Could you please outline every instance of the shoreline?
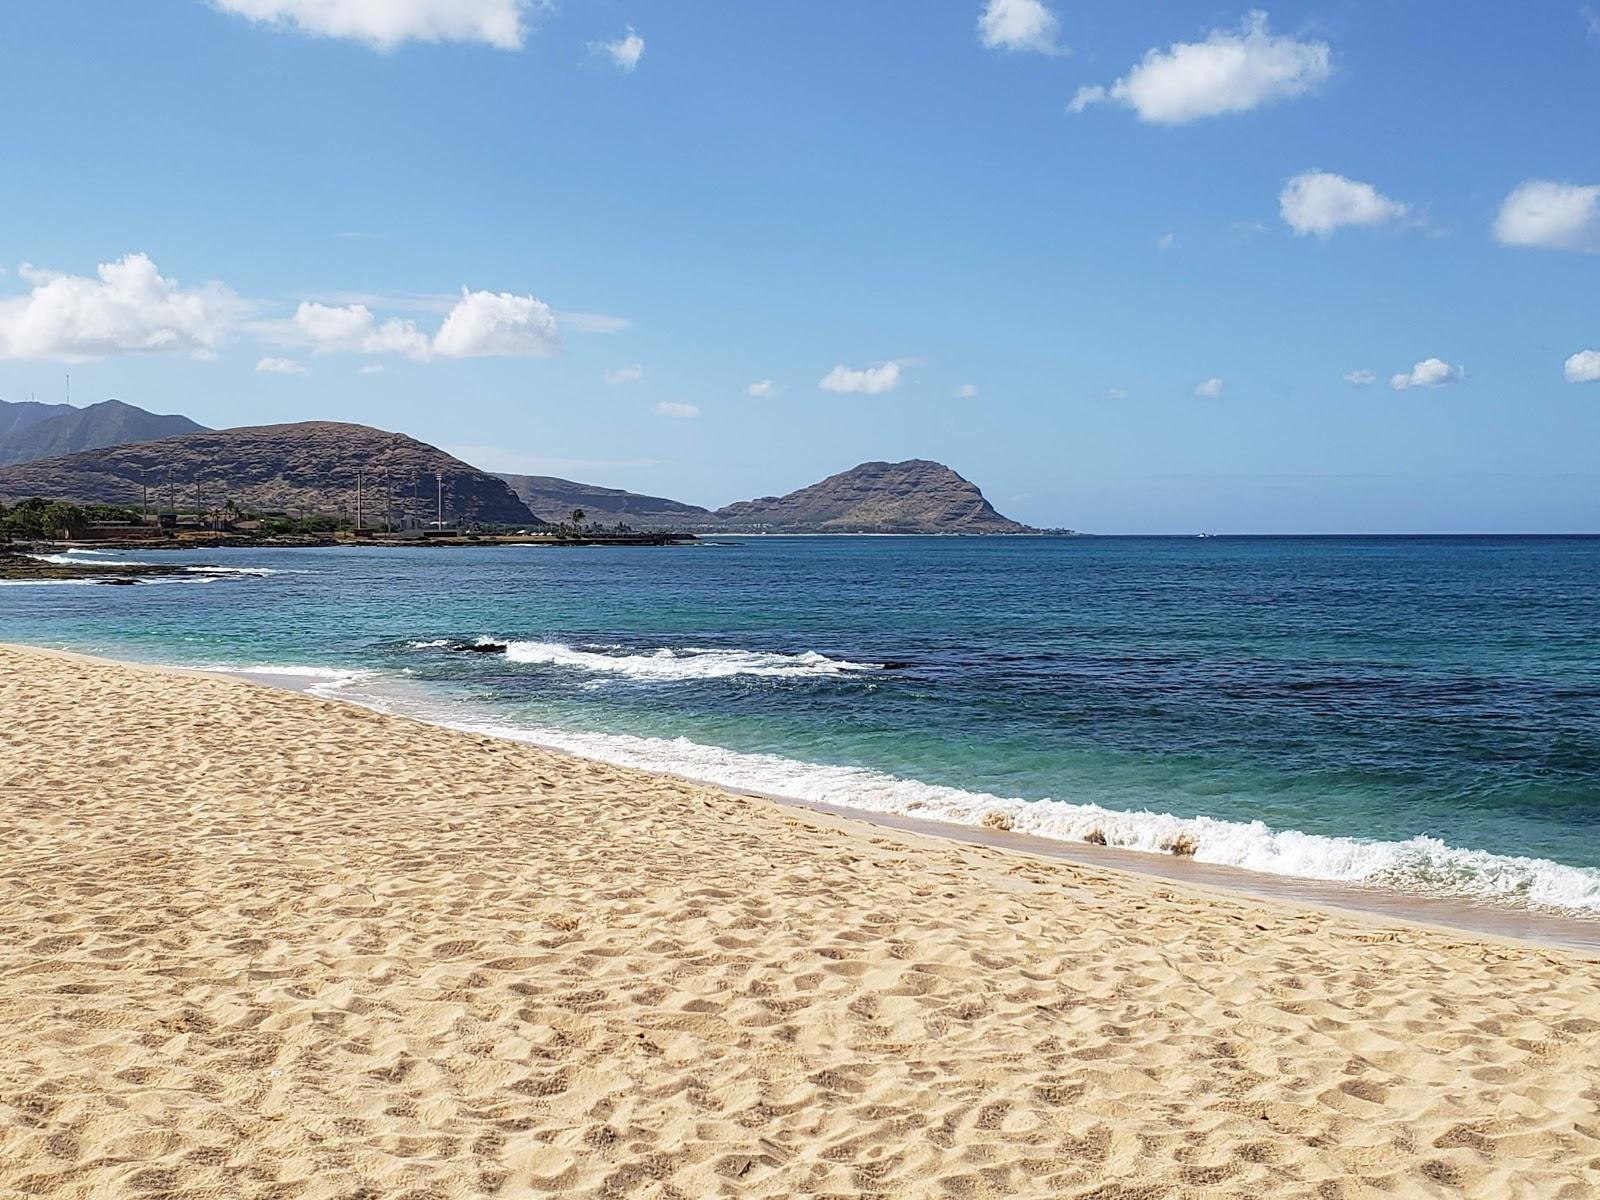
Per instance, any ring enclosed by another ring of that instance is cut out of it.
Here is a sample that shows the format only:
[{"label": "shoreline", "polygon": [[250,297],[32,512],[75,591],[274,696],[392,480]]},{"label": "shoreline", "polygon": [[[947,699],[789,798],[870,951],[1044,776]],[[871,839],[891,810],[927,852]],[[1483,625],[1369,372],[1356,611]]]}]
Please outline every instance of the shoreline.
[{"label": "shoreline", "polygon": [[1594,955],[1600,963],[1600,919],[1558,911],[1409,893],[1402,890],[1270,873],[1138,850],[1076,842],[1026,833],[855,808],[727,784],[672,771],[620,765],[530,737],[513,737],[479,728],[454,725],[408,712],[397,713],[333,692],[313,691],[326,678],[292,671],[205,669],[119,659],[67,650],[0,642],[0,648],[36,652],[89,663],[232,680],[379,713],[467,737],[489,737],[581,763],[602,763],[626,770],[855,823],[862,826],[1130,875],[1142,880],[1158,880],[1238,902],[1259,902],[1361,919],[1381,925],[1398,925]]},{"label": "shoreline", "polygon": [[461,1200],[488,1194],[671,1197],[1146,1195],[1157,1198],[1590,1195],[1600,1184],[1600,1133],[1590,1120],[1600,1076],[1600,959],[1590,954],[1269,900],[840,817],[468,733],[228,675],[0,646],[0,1024],[0,1192],[43,1196],[237,1194],[328,1200],[359,1194]]}]

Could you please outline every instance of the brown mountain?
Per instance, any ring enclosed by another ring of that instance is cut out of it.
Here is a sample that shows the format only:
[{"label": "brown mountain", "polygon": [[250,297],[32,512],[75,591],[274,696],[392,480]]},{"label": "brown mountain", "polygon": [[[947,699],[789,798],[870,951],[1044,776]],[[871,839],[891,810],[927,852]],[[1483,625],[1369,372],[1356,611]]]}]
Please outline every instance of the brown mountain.
[{"label": "brown mountain", "polygon": [[24,420],[22,426],[0,435],[0,465],[27,462],[70,454],[84,450],[154,439],[205,429],[185,416],[156,414],[118,400],[112,399],[82,408],[67,406],[39,406],[51,410],[32,420]]},{"label": "brown mountain", "polygon": [[549,521],[565,521],[574,509],[583,509],[589,523],[604,525],[625,524],[642,529],[668,528],[682,530],[715,526],[719,521],[709,509],[668,499],[580,483],[553,477],[507,474],[499,475],[536,516]]},{"label": "brown mountain", "polygon": [[723,528],[793,532],[952,533],[1027,533],[1028,528],[997,513],[976,486],[939,462],[910,460],[898,463],[868,462],[782,497],[769,497],[732,504],[715,512]]},{"label": "brown mountain", "polygon": [[89,451],[0,468],[0,497],[10,502],[33,496],[138,507],[148,482],[153,505],[167,506],[174,494],[179,511],[195,511],[197,492],[204,507],[220,506],[230,499],[247,511],[280,510],[296,515],[355,512],[358,471],[365,471],[364,502],[368,522],[380,520],[386,511],[433,520],[438,504],[437,472],[442,476],[444,519],[532,526],[541,523],[503,480],[479,470],[437,448],[403,435],[356,424],[315,421],[199,432]]}]

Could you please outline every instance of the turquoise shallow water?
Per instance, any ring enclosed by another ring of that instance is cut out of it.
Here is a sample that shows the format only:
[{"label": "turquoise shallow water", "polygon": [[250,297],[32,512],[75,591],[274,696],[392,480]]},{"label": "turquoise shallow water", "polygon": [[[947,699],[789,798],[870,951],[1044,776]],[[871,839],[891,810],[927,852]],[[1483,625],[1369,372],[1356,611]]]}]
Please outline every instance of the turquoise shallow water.
[{"label": "turquoise shallow water", "polygon": [[[1044,836],[1157,851],[1180,835],[1197,846],[1196,858],[1261,871],[1600,913],[1600,538],[1133,539],[754,539],[723,545],[657,550],[511,548],[269,550],[147,557],[258,572],[118,589],[68,584],[0,587],[0,638],[171,663],[318,672],[320,691],[621,761],[803,799],[971,823],[987,820]],[[506,654],[465,654],[445,644],[487,637],[510,644]]]}]

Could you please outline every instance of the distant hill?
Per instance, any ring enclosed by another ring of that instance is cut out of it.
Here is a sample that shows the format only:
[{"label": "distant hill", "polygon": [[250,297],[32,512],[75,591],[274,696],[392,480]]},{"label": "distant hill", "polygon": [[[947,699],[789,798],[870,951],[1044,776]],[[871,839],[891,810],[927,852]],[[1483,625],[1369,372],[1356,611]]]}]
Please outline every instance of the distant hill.
[{"label": "distant hill", "polygon": [[[88,450],[203,430],[200,424],[180,415],[159,415],[114,399],[81,408],[64,405],[33,405],[45,412],[21,414],[22,423],[0,434],[0,465],[30,462]],[[23,406],[6,404],[0,415],[2,422],[8,410]]]},{"label": "distant hill", "polygon": [[909,460],[897,463],[868,462],[781,497],[769,497],[733,504],[715,511],[724,529],[765,530],[775,532],[980,533],[1027,533],[1028,527],[998,514],[976,486],[943,464],[926,460]]},{"label": "distant hill", "polygon": [[166,504],[168,472],[182,511],[195,511],[196,484],[206,508],[231,500],[248,511],[281,510],[295,515],[354,512],[357,470],[365,470],[364,503],[369,523],[390,508],[431,521],[437,508],[436,472],[442,473],[445,519],[524,525],[542,524],[505,482],[438,449],[404,435],[355,424],[315,421],[186,433],[162,439],[96,449],[35,462],[0,467],[0,497],[10,502],[33,496],[68,499],[82,503],[139,505],[145,480]]},{"label": "distant hill", "polygon": [[717,517],[708,509],[663,498],[543,476],[499,474],[535,515],[551,522],[566,520],[574,509],[583,509],[588,522],[603,525],[627,524],[636,528],[669,528],[681,530],[717,525]]},{"label": "distant hill", "polygon": [[70,405],[38,402],[34,401],[8,402],[0,399],[0,443],[11,435],[39,422],[67,412],[75,411]]},{"label": "distant hill", "polygon": [[574,508],[583,508],[589,521],[605,525],[621,523],[640,529],[670,529],[710,532],[1019,533],[1030,529],[995,512],[978,488],[946,466],[924,459],[896,463],[868,462],[785,496],[739,502],[714,511],[673,500],[542,476],[501,475],[536,515],[551,521],[565,520]]}]

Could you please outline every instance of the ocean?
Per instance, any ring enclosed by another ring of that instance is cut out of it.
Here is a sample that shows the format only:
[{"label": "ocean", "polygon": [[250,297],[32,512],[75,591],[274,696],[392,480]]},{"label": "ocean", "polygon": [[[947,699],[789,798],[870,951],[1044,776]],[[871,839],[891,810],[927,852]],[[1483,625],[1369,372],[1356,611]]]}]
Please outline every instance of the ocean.
[{"label": "ocean", "polygon": [[[131,659],[244,672],[449,725],[523,739],[588,756],[802,801],[1168,855],[1270,875],[1600,919],[1600,538],[839,538],[751,537],[666,549],[508,547],[271,549],[192,552],[72,552],[75,561],[142,560],[222,567],[124,589],[57,582],[0,586],[0,639]],[[462,650],[482,640],[505,644],[503,653]]]}]

